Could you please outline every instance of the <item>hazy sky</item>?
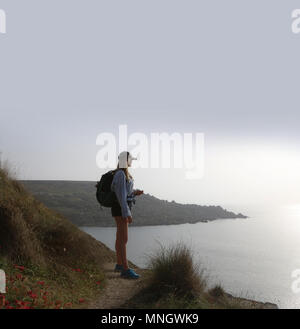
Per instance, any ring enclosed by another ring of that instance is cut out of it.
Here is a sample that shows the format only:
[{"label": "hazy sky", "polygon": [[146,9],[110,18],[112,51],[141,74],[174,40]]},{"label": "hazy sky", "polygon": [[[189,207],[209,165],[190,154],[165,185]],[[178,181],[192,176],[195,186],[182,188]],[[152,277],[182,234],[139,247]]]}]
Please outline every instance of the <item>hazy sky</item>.
[{"label": "hazy sky", "polygon": [[0,0],[0,7],[7,13],[7,35],[0,34],[0,151],[18,167],[20,179],[53,179],[96,180],[102,172],[96,167],[96,136],[102,132],[117,132],[119,124],[128,124],[129,133],[140,132],[147,134],[154,132],[205,133],[205,175],[202,180],[187,181],[182,170],[132,169],[138,187],[161,198],[185,202],[196,202],[202,204],[230,204],[263,202],[300,203],[300,143],[299,118],[300,35],[291,32],[291,11],[299,6],[298,1],[250,0],[156,1],[44,0]]}]

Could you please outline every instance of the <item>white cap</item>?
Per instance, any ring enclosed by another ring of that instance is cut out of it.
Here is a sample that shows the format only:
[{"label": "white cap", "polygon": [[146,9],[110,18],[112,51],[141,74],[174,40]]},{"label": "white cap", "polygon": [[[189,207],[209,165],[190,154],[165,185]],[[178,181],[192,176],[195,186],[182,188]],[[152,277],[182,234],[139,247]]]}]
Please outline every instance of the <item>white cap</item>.
[{"label": "white cap", "polygon": [[130,152],[124,151],[119,154],[118,159],[119,168],[127,168],[129,163],[131,165],[132,160],[137,160],[137,158],[132,156]]}]

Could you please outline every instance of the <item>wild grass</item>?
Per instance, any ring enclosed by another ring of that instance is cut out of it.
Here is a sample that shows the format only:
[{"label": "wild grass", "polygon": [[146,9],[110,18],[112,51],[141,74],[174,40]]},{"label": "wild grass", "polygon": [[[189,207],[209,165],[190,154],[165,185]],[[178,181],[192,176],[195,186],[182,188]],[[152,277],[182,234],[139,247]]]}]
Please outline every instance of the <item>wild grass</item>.
[{"label": "wild grass", "polygon": [[211,296],[217,298],[223,297],[225,296],[225,292],[221,285],[219,284],[215,286],[208,291],[210,295]]},{"label": "wild grass", "polygon": [[220,309],[243,308],[254,308],[263,306],[257,303],[238,298],[233,297],[226,293],[220,284],[217,285],[212,288],[208,289],[208,277],[205,273],[200,264],[195,263],[191,248],[182,242],[165,247],[161,245],[159,249],[151,255],[149,257],[148,267],[149,269],[145,277],[145,283],[143,289],[130,300],[124,307],[129,308],[171,309]]},{"label": "wild grass", "polygon": [[59,308],[82,307],[95,297],[105,285],[105,279],[102,269],[103,262],[110,260],[114,255],[108,248],[80,230],[70,222],[58,214],[50,210],[30,195],[20,183],[10,177],[8,170],[0,169],[0,268],[6,272],[7,280],[7,293],[0,296],[0,307],[17,308],[23,306],[37,308]]},{"label": "wild grass", "polygon": [[162,294],[172,294],[177,297],[181,297],[184,296],[192,298],[199,295],[206,287],[206,280],[203,273],[195,263],[193,260],[191,249],[182,242],[166,247],[161,245],[159,250],[153,255],[149,257],[149,262],[148,267],[151,271],[151,275],[149,281],[149,288],[157,290]]}]

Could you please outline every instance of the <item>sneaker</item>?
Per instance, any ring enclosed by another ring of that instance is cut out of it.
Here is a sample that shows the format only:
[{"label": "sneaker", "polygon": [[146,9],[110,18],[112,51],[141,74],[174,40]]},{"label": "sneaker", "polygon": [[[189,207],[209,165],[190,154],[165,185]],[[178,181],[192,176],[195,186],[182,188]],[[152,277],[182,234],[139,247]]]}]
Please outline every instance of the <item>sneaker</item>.
[{"label": "sneaker", "polygon": [[123,265],[116,264],[114,271],[115,272],[121,272],[123,269]]},{"label": "sneaker", "polygon": [[134,270],[129,268],[130,269],[124,270],[122,270],[121,273],[121,277],[126,278],[133,279],[137,279],[141,276],[137,274]]}]

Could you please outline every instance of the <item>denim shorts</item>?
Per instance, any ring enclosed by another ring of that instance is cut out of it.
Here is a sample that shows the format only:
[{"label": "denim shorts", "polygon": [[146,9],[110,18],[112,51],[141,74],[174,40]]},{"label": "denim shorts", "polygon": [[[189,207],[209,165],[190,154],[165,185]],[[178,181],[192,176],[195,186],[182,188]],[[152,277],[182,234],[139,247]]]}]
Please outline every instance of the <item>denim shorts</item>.
[{"label": "denim shorts", "polygon": [[[111,208],[111,213],[112,217],[115,217],[122,216],[122,213],[121,208],[119,204],[120,203],[115,203]],[[131,210],[131,204],[128,202],[129,209]]]}]

